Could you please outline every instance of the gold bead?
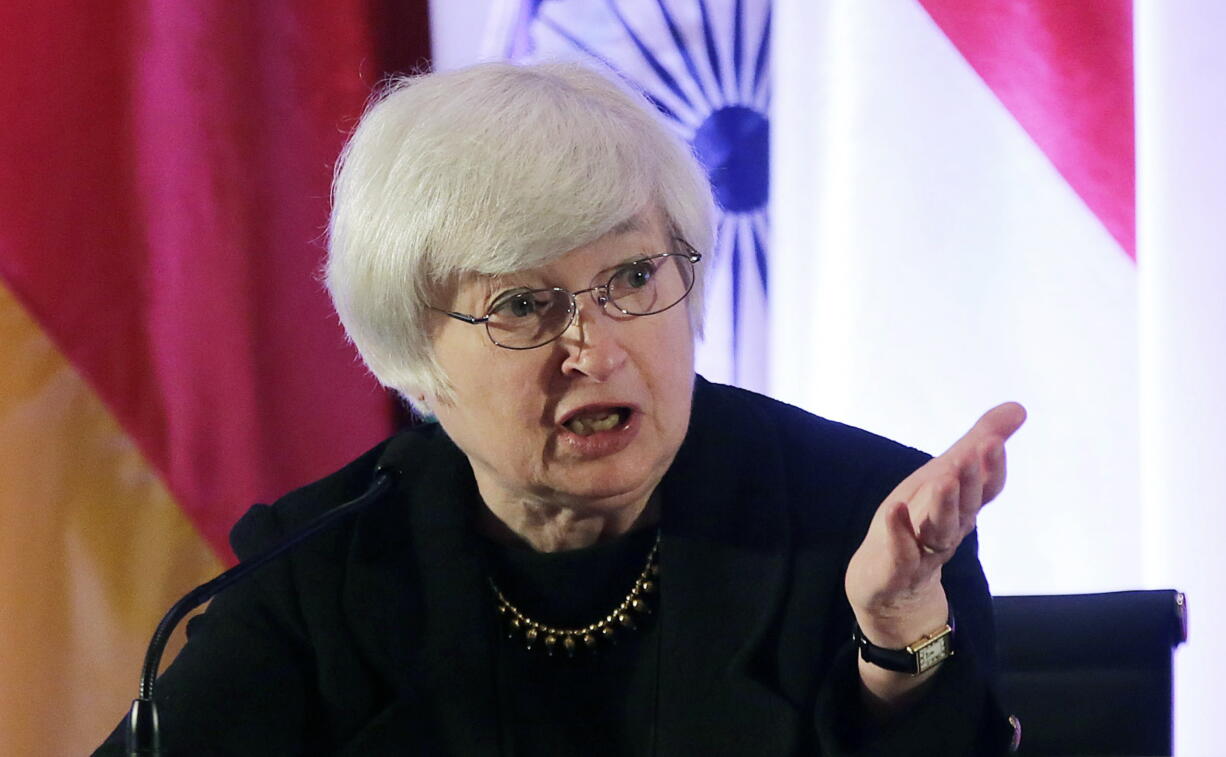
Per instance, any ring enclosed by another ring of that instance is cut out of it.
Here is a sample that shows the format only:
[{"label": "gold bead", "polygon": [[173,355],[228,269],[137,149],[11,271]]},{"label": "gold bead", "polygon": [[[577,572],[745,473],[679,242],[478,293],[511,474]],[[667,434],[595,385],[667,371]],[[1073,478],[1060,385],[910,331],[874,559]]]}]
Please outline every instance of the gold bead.
[{"label": "gold bead", "polygon": [[572,658],[581,645],[590,650],[595,650],[600,640],[612,643],[617,641],[617,628],[637,629],[634,613],[647,614],[652,612],[651,605],[640,595],[657,591],[654,577],[659,575],[660,569],[657,562],[659,539],[658,533],[656,542],[648,556],[646,565],[629,593],[613,611],[603,619],[584,627],[562,629],[540,623],[526,616],[507,600],[491,576],[489,582],[497,601],[498,613],[504,618],[509,639],[521,634],[527,649],[532,650],[537,642],[543,640],[547,652],[552,655],[559,647],[564,650]]}]

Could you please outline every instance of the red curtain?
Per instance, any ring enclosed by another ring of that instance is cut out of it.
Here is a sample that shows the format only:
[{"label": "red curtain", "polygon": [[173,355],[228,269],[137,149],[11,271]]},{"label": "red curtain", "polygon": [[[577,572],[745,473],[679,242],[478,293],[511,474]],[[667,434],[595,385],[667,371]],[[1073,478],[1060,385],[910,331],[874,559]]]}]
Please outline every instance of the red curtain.
[{"label": "red curtain", "polygon": [[0,646],[16,664],[0,667],[0,754],[78,754],[103,737],[134,693],[141,649],[168,601],[232,559],[225,540],[230,525],[246,508],[327,473],[384,437],[392,427],[393,402],[365,372],[337,323],[320,282],[332,163],[374,86],[387,72],[428,66],[426,2],[333,1],[74,3],[54,0],[0,8],[0,94],[6,111],[0,136],[0,339],[0,573]]}]

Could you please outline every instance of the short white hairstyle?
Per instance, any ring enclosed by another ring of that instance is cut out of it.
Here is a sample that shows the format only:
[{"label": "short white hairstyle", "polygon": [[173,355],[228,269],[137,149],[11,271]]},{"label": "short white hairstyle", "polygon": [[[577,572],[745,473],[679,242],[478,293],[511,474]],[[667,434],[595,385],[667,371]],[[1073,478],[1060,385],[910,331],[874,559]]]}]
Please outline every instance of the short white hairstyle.
[{"label": "short white hairstyle", "polygon": [[[462,275],[500,275],[539,267],[654,210],[662,212],[668,233],[680,236],[701,252],[711,252],[713,201],[708,179],[689,147],[672,132],[646,98],[587,66],[571,63],[524,65],[488,63],[454,71],[394,79],[370,105],[340,156],[334,180],[326,284],[345,330],[378,381],[411,399],[420,393],[451,401],[452,388],[432,349],[431,308],[448,296]],[[695,333],[701,328],[704,265],[699,266],[688,306]]]}]

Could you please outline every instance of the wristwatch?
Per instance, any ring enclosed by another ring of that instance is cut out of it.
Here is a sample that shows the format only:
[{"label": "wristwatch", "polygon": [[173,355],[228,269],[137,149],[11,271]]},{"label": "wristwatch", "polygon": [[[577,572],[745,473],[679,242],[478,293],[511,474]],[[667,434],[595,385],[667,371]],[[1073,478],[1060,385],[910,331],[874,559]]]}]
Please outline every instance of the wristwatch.
[{"label": "wristwatch", "polygon": [[901,649],[890,649],[877,646],[867,639],[857,623],[853,624],[853,640],[859,649],[861,658],[869,663],[888,670],[919,675],[933,668],[954,654],[953,644],[954,638],[954,616],[951,608],[947,623],[940,628],[924,636]]}]

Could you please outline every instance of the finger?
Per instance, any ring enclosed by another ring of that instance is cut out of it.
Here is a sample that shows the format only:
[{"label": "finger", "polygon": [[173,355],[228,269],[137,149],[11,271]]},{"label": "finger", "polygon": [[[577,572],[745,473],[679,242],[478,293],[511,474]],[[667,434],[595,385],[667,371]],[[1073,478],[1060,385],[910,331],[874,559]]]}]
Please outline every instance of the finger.
[{"label": "finger", "polygon": [[1011,437],[1021,426],[1025,422],[1027,415],[1025,408],[1017,402],[1006,402],[991,409],[984,414],[975,425],[972,430],[979,429],[993,436],[997,436],[1003,441]]},{"label": "finger", "polygon": [[978,455],[959,468],[958,509],[960,534],[965,536],[974,526],[975,520],[981,507],[985,504],[983,466]]},{"label": "finger", "polygon": [[920,547],[916,540],[915,529],[907,503],[903,502],[896,502],[887,516],[887,532],[889,536],[890,548],[897,561],[903,564],[917,563],[921,557]]},{"label": "finger", "polygon": [[1026,420],[1026,410],[1017,402],[1006,402],[989,410],[981,416],[971,429],[952,446],[947,453],[973,454],[981,444],[990,440],[997,440],[1002,443],[1012,436]]},{"label": "finger", "polygon": [[1008,402],[993,408],[984,414],[969,431],[941,456],[930,461],[912,473],[896,486],[886,501],[898,501],[914,503],[920,491],[941,475],[939,471],[942,466],[958,460],[980,460],[983,479],[981,500],[976,509],[994,498],[1004,486],[1004,461],[1003,442],[1017,430],[1026,418],[1026,411],[1019,403]]},{"label": "finger", "polygon": [[982,497],[985,504],[993,500],[1003,490],[1006,480],[1007,470],[1005,446],[1001,441],[990,445],[988,450],[984,456],[985,464],[985,472]]},{"label": "finger", "polygon": [[961,539],[959,503],[960,489],[958,477],[951,470],[936,481],[921,494],[921,507],[915,537],[925,553],[929,554],[949,552],[956,548]]}]

